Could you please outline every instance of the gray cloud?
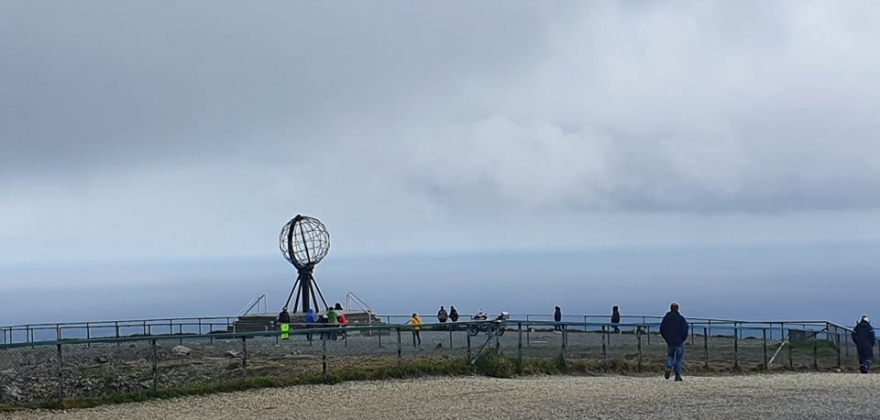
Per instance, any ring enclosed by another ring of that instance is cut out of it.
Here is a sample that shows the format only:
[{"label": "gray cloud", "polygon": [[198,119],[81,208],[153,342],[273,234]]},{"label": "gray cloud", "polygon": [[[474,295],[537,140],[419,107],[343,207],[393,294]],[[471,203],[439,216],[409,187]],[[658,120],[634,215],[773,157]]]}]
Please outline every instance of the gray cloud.
[{"label": "gray cloud", "polygon": [[[334,251],[351,253],[538,246],[545,247],[637,242],[804,240],[874,240],[880,232],[857,227],[878,213],[880,176],[878,49],[880,7],[871,2],[829,5],[821,2],[715,2],[555,4],[530,2],[432,3],[368,2],[342,6],[302,2],[264,2],[257,5],[228,2],[60,4],[48,9],[34,3],[6,3],[0,16],[0,244],[7,260],[42,258],[42,254],[80,258],[174,257],[276,253],[273,237],[287,218],[301,212],[325,218],[334,233]],[[519,231],[522,219],[539,217],[543,224]]]}]

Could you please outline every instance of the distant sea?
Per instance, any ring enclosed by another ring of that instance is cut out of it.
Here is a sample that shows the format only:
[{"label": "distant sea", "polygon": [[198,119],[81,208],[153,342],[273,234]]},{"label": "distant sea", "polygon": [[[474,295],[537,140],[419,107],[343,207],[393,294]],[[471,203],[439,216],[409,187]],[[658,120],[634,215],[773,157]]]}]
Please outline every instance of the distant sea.
[{"label": "distant sea", "polygon": [[[457,307],[463,315],[482,309],[490,314],[505,310],[515,314],[552,314],[554,305],[561,305],[565,314],[610,314],[612,305],[619,305],[624,315],[663,315],[671,301],[680,301],[685,316],[753,320],[827,320],[849,326],[863,313],[872,314],[879,310],[874,291],[880,269],[880,244],[844,244],[840,245],[670,247],[626,247],[561,251],[379,256],[334,256],[332,252],[315,270],[315,276],[330,304],[343,301],[347,292],[354,292],[380,314],[434,314],[440,305]],[[269,296],[269,312],[278,312],[286,299],[297,273],[280,255],[262,259],[86,265],[0,266],[0,325],[50,322],[235,315],[251,300],[264,293]]]}]

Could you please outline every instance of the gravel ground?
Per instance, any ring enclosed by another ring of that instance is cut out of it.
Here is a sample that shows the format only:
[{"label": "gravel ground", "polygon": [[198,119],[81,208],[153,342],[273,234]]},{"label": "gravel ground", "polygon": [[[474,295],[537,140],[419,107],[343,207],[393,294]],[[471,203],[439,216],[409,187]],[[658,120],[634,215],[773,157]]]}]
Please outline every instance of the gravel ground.
[{"label": "gravel ground", "polygon": [[373,382],[354,382],[328,386],[301,386],[111,406],[65,412],[31,411],[0,415],[9,420],[39,419],[134,419],[216,420],[249,418],[300,419],[450,419],[644,419],[670,418],[679,419],[849,419],[880,419],[880,405],[875,394],[880,387],[880,375],[836,374],[814,373],[711,377],[686,377],[682,384],[655,377],[551,377],[508,379],[495,379],[480,377],[458,378],[437,378]]}]

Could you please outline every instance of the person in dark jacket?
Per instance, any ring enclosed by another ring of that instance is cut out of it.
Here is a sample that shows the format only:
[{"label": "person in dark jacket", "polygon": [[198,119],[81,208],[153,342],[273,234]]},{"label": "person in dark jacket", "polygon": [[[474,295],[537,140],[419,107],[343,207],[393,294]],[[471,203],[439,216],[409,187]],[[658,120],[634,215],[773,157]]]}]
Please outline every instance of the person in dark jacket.
[{"label": "person in dark jacket", "polygon": [[611,323],[615,333],[620,333],[620,329],[619,329],[618,325],[620,322],[620,314],[618,306],[613,306],[611,319]]},{"label": "person in dark jacket", "polygon": [[440,323],[444,323],[447,321],[448,315],[446,309],[442,306],[441,306],[437,314],[437,318],[439,322]]},{"label": "person in dark jacket", "polygon": [[866,374],[869,372],[872,363],[873,355],[873,349],[876,339],[875,333],[866,314],[862,316],[852,332],[852,342],[856,345],[861,373]]},{"label": "person in dark jacket", "polygon": [[557,323],[562,322],[561,321],[562,317],[561,307],[557,305],[555,308],[553,318],[554,316],[554,321],[558,324],[554,325],[554,331],[562,331],[562,326]]},{"label": "person in dark jacket", "polygon": [[671,373],[674,371],[675,375],[675,381],[682,381],[682,370],[684,350],[684,344],[688,336],[689,328],[687,321],[679,312],[679,305],[676,301],[670,304],[670,311],[666,313],[661,323],[660,332],[667,345],[668,355],[665,374],[665,378],[669,379]]},{"label": "person in dark jacket", "polygon": [[279,324],[285,324],[285,323],[289,324],[291,321],[289,312],[287,307],[284,307],[278,316],[278,320]]},{"label": "person in dark jacket", "polygon": [[454,323],[459,319],[459,314],[457,310],[454,306],[450,307],[449,319]]},{"label": "person in dark jacket", "polygon": [[285,306],[279,314],[278,319],[279,328],[281,332],[280,334],[282,340],[288,340],[290,331],[290,321],[291,323],[290,315],[286,306]]}]

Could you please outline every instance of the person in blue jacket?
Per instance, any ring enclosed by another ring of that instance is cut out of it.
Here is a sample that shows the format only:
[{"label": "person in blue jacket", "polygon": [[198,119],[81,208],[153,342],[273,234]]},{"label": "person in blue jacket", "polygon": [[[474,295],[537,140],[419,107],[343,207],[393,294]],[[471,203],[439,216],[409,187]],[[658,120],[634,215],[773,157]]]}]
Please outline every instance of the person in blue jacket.
[{"label": "person in blue jacket", "polygon": [[876,339],[875,333],[868,319],[867,315],[862,315],[859,321],[852,331],[852,342],[856,345],[861,373],[866,374],[869,372],[873,357],[873,349]]},{"label": "person in blue jacket", "polygon": [[[305,316],[306,328],[308,329],[313,328],[317,320],[315,311],[310,307]],[[306,337],[308,341],[312,341],[312,334],[307,332]]]},{"label": "person in blue jacket", "polygon": [[670,306],[670,311],[666,313],[661,323],[660,332],[667,345],[668,355],[665,374],[665,378],[669,379],[673,370],[675,374],[675,381],[682,381],[682,370],[684,350],[684,344],[688,336],[689,327],[687,321],[679,312],[679,304],[673,301]]}]

